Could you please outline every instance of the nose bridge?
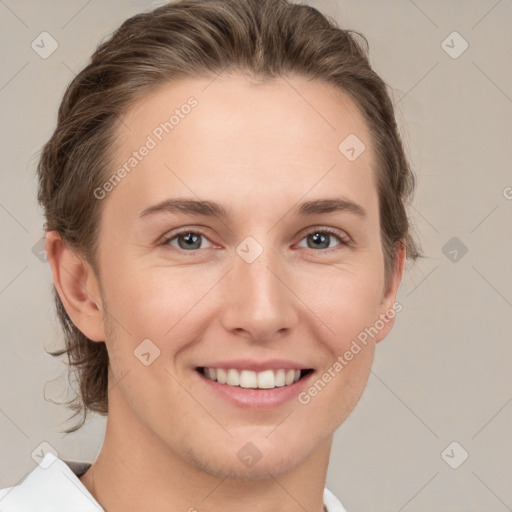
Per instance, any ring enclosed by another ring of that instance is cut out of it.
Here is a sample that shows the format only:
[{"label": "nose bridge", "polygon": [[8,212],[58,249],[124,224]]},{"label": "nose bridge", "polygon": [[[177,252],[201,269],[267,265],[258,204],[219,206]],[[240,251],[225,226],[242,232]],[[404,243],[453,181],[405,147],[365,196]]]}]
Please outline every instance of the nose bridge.
[{"label": "nose bridge", "polygon": [[266,247],[253,237],[247,237],[237,246],[229,281],[229,304],[224,316],[227,329],[243,329],[250,332],[254,338],[267,338],[277,331],[290,327],[295,321],[294,304],[293,295],[285,284],[286,280],[279,254],[269,246],[271,237],[269,236],[264,239]]},{"label": "nose bridge", "polygon": [[281,281],[274,275],[280,266],[277,253],[270,245],[271,236],[265,239],[264,245],[251,236],[242,241],[236,249],[237,257],[235,258],[234,269],[236,276],[236,286],[241,288],[241,292],[245,299],[254,302],[258,307],[269,306],[280,296],[284,294],[283,285]]}]

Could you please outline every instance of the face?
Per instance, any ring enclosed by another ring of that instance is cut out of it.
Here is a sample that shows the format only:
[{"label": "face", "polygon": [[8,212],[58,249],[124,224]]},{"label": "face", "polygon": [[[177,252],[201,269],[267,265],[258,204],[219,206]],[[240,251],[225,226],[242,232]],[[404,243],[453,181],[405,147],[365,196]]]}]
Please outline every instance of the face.
[{"label": "face", "polygon": [[[213,80],[191,79],[166,86],[131,108],[122,119],[115,155],[119,169],[128,162],[116,185],[104,187],[98,257],[107,346],[111,364],[109,378],[118,382],[109,398],[112,420],[141,425],[140,432],[184,460],[212,474],[244,479],[282,474],[298,466],[328,441],[357,404],[369,376],[376,343],[388,334],[393,319],[381,320],[395,302],[396,287],[384,293],[384,263],[381,245],[375,163],[368,128],[352,100],[327,84],[294,78],[255,85],[240,75]],[[366,146],[357,158],[338,147],[352,133]],[[383,326],[374,337],[360,334],[380,321]],[[201,368],[215,369],[212,376],[226,384],[204,376]],[[286,386],[296,375],[293,370],[302,370],[298,381]],[[253,389],[258,384],[276,388]],[[252,466],[251,456],[262,457]],[[236,386],[238,376],[244,384]]]}]

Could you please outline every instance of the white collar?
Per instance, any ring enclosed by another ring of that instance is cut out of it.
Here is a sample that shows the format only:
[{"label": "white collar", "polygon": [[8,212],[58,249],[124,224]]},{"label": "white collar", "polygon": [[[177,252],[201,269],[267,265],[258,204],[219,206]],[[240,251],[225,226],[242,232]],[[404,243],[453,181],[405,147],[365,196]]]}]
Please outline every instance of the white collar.
[{"label": "white collar", "polygon": [[[5,512],[105,512],[102,508],[78,478],[88,467],[90,463],[63,461],[50,452],[45,455],[40,464],[29,473],[20,484],[0,490],[0,511]],[[347,512],[343,506],[332,492],[325,488],[323,498],[327,512]]]},{"label": "white collar", "polygon": [[5,512],[104,512],[102,508],[81,482],[78,477],[67,464],[52,453],[48,451],[41,461],[24,479],[21,483],[15,486],[0,490],[0,511]]}]

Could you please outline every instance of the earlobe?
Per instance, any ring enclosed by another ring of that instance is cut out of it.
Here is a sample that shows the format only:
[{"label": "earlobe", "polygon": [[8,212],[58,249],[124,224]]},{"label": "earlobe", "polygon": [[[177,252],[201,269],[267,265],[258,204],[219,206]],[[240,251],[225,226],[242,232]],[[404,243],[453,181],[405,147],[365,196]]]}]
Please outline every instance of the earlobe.
[{"label": "earlobe", "polygon": [[105,341],[105,334],[103,322],[103,311],[99,284],[94,272],[90,265],[68,247],[57,231],[48,231],[46,235],[45,248],[47,259],[51,268],[54,284],[65,309],[75,326],[88,338],[93,341]]},{"label": "earlobe", "polygon": [[375,343],[377,343],[386,337],[392,328],[397,311],[401,311],[402,308],[396,308],[396,298],[399,286],[402,278],[406,260],[406,247],[403,239],[395,242],[394,265],[393,273],[387,290],[381,302],[380,316],[378,317],[383,321],[384,326],[375,339]]}]

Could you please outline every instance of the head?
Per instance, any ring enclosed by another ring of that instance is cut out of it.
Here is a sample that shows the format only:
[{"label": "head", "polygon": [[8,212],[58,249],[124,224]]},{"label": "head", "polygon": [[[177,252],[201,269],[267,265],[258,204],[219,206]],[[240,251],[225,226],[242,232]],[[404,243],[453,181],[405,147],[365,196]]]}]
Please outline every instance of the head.
[{"label": "head", "polygon": [[[40,202],[46,218],[47,252],[55,281],[54,296],[58,315],[64,329],[66,348],[54,355],[66,354],[78,377],[79,393],[70,406],[82,415],[81,427],[89,410],[107,415],[110,400],[119,400],[168,448],[223,474],[235,474],[220,455],[251,440],[275,468],[283,458],[281,471],[305,458],[343,422],[358,402],[368,379],[376,344],[387,336],[394,323],[396,296],[406,258],[413,260],[421,255],[410,232],[406,208],[415,183],[402,145],[386,85],[372,69],[359,35],[339,28],[314,9],[282,0],[191,0],[170,4],[128,20],[93,53],[90,64],[70,83],[60,106],[56,131],[44,147],[38,169]],[[330,372],[330,382],[277,410],[242,410],[219,399],[215,409],[221,429],[198,403],[209,401],[198,368],[231,359],[267,360],[286,357],[314,371],[311,384]],[[270,437],[268,432],[291,410],[295,420],[283,423]],[[371,334],[355,351],[353,342],[372,326]],[[162,207],[170,199],[187,199],[188,203]],[[143,364],[140,352],[150,353],[151,364]],[[191,201],[207,202],[201,209]],[[351,349],[354,357],[342,358]]]}]

